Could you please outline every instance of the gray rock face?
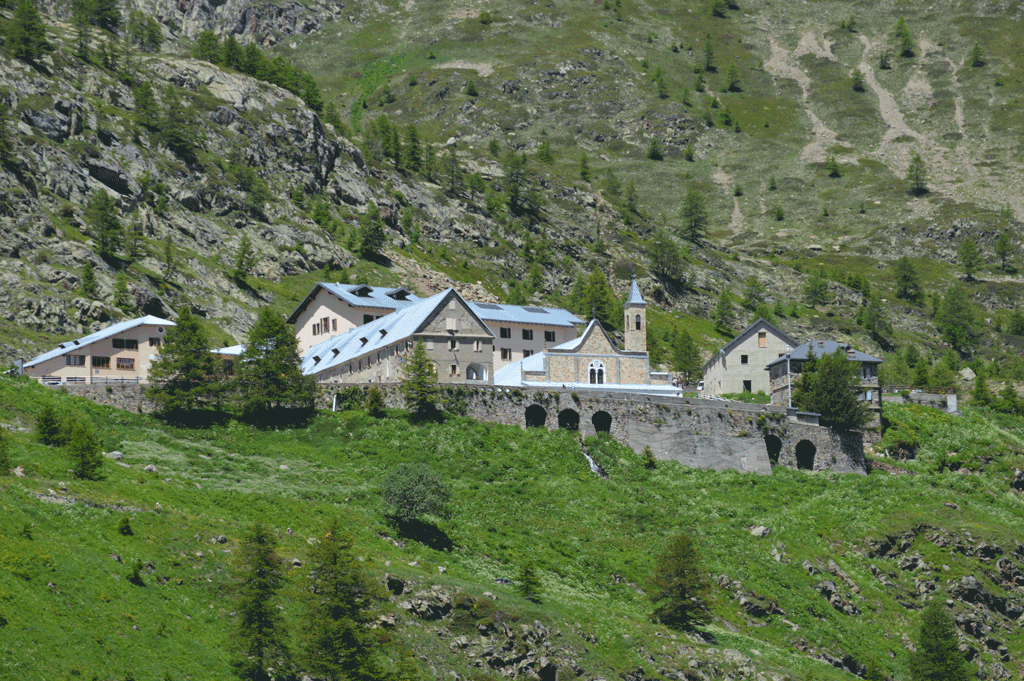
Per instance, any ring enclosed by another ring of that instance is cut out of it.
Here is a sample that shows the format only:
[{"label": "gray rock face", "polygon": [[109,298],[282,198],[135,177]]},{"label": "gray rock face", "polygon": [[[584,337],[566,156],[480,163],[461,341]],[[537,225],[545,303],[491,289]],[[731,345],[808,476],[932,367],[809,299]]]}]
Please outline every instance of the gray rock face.
[{"label": "gray rock face", "polygon": [[106,454],[106,457],[112,459],[116,461],[123,461],[124,457],[123,453],[115,450]]}]

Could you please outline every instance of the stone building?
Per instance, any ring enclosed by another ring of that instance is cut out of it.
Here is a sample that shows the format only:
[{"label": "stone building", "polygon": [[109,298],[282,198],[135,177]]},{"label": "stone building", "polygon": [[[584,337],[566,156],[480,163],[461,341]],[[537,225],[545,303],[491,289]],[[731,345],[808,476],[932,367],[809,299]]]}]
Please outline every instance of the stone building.
[{"label": "stone building", "polygon": [[23,373],[48,384],[92,383],[97,384],[147,382],[149,369],[160,349],[166,329],[176,325],[168,320],[148,315],[114,324],[100,331],[81,338],[60,343],[55,349],[31,359],[23,365]]},{"label": "stone building", "polygon": [[817,358],[837,350],[843,351],[849,361],[858,363],[859,395],[861,400],[869,403],[872,413],[871,426],[879,426],[881,422],[882,403],[878,369],[883,360],[856,350],[849,345],[829,340],[813,340],[795,348],[768,364],[768,370],[771,387],[771,405],[791,407],[793,385],[798,379],[812,351]]},{"label": "stone building", "polygon": [[493,375],[493,334],[465,300],[454,289],[450,288],[436,295],[327,339],[311,347],[303,356],[302,369],[304,374],[315,376],[320,383],[398,383],[402,377],[401,367],[417,341],[423,341],[440,383],[463,382],[489,384]]},{"label": "stone building", "polygon": [[[319,281],[286,321],[294,325],[299,344],[299,354],[304,355],[313,345],[385,316],[407,308],[422,300],[405,288],[377,288],[364,284],[346,285]],[[467,302],[477,317],[486,324],[495,337],[492,363],[495,371],[511,361],[528,357],[547,348],[576,338],[583,321],[565,309],[490,303]]]},{"label": "stone building", "polygon": [[630,295],[624,304],[625,328],[625,349],[619,348],[595,318],[580,337],[521,360],[506,365],[495,374],[494,384],[509,387],[549,387],[602,388],[608,390],[637,390],[648,392],[678,393],[680,389],[670,384],[668,373],[651,371],[646,342],[646,305],[634,280],[631,285]]},{"label": "stone building", "polygon": [[709,396],[747,392],[763,392],[769,395],[771,388],[766,366],[798,345],[798,341],[760,317],[706,361],[703,366],[704,395]]}]

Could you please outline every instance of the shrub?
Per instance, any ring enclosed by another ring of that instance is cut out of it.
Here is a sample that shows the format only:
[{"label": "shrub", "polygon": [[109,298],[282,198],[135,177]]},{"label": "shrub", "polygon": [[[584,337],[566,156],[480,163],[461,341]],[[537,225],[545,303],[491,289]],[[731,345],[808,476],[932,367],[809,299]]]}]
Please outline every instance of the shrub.
[{"label": "shrub", "polygon": [[368,414],[375,418],[381,418],[386,416],[384,397],[381,391],[375,386],[371,386],[366,395],[365,407]]},{"label": "shrub", "polygon": [[540,597],[542,589],[539,577],[537,575],[532,561],[528,560],[521,567],[517,577],[516,590],[517,593],[528,600],[535,603],[540,603]]},{"label": "shrub", "polygon": [[122,516],[118,524],[118,533],[124,536],[132,536],[134,533],[128,516]]},{"label": "shrub", "polygon": [[449,488],[439,476],[430,468],[421,464],[400,464],[391,470],[380,484],[386,515],[401,522],[411,522],[426,514],[447,518],[450,514],[448,507],[450,496]]},{"label": "shrub", "polygon": [[11,461],[9,453],[11,437],[5,427],[0,429],[0,476],[7,475],[11,467]]}]

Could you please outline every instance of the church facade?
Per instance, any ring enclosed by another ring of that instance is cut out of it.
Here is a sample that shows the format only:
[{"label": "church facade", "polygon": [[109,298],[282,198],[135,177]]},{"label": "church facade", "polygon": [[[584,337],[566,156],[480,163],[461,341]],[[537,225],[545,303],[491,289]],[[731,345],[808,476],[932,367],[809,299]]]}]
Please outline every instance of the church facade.
[{"label": "church facade", "polygon": [[513,387],[547,387],[604,388],[614,390],[638,390],[662,392],[678,392],[678,388],[671,385],[669,373],[652,371],[647,350],[646,304],[634,279],[629,296],[624,304],[625,325],[625,347],[620,349],[595,318],[580,337],[547,349],[543,352],[507,365],[495,373],[494,385]]}]

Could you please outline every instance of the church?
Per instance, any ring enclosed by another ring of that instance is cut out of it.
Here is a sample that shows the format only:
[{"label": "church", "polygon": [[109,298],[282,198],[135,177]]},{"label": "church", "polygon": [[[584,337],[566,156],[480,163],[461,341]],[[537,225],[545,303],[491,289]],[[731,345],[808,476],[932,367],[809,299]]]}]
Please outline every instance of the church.
[{"label": "church", "polygon": [[581,336],[505,366],[494,374],[494,385],[503,387],[596,389],[666,394],[680,394],[680,388],[671,384],[669,373],[652,371],[647,350],[647,337],[646,304],[634,279],[631,283],[630,293],[624,304],[625,348],[619,348],[596,318],[591,321]]}]

